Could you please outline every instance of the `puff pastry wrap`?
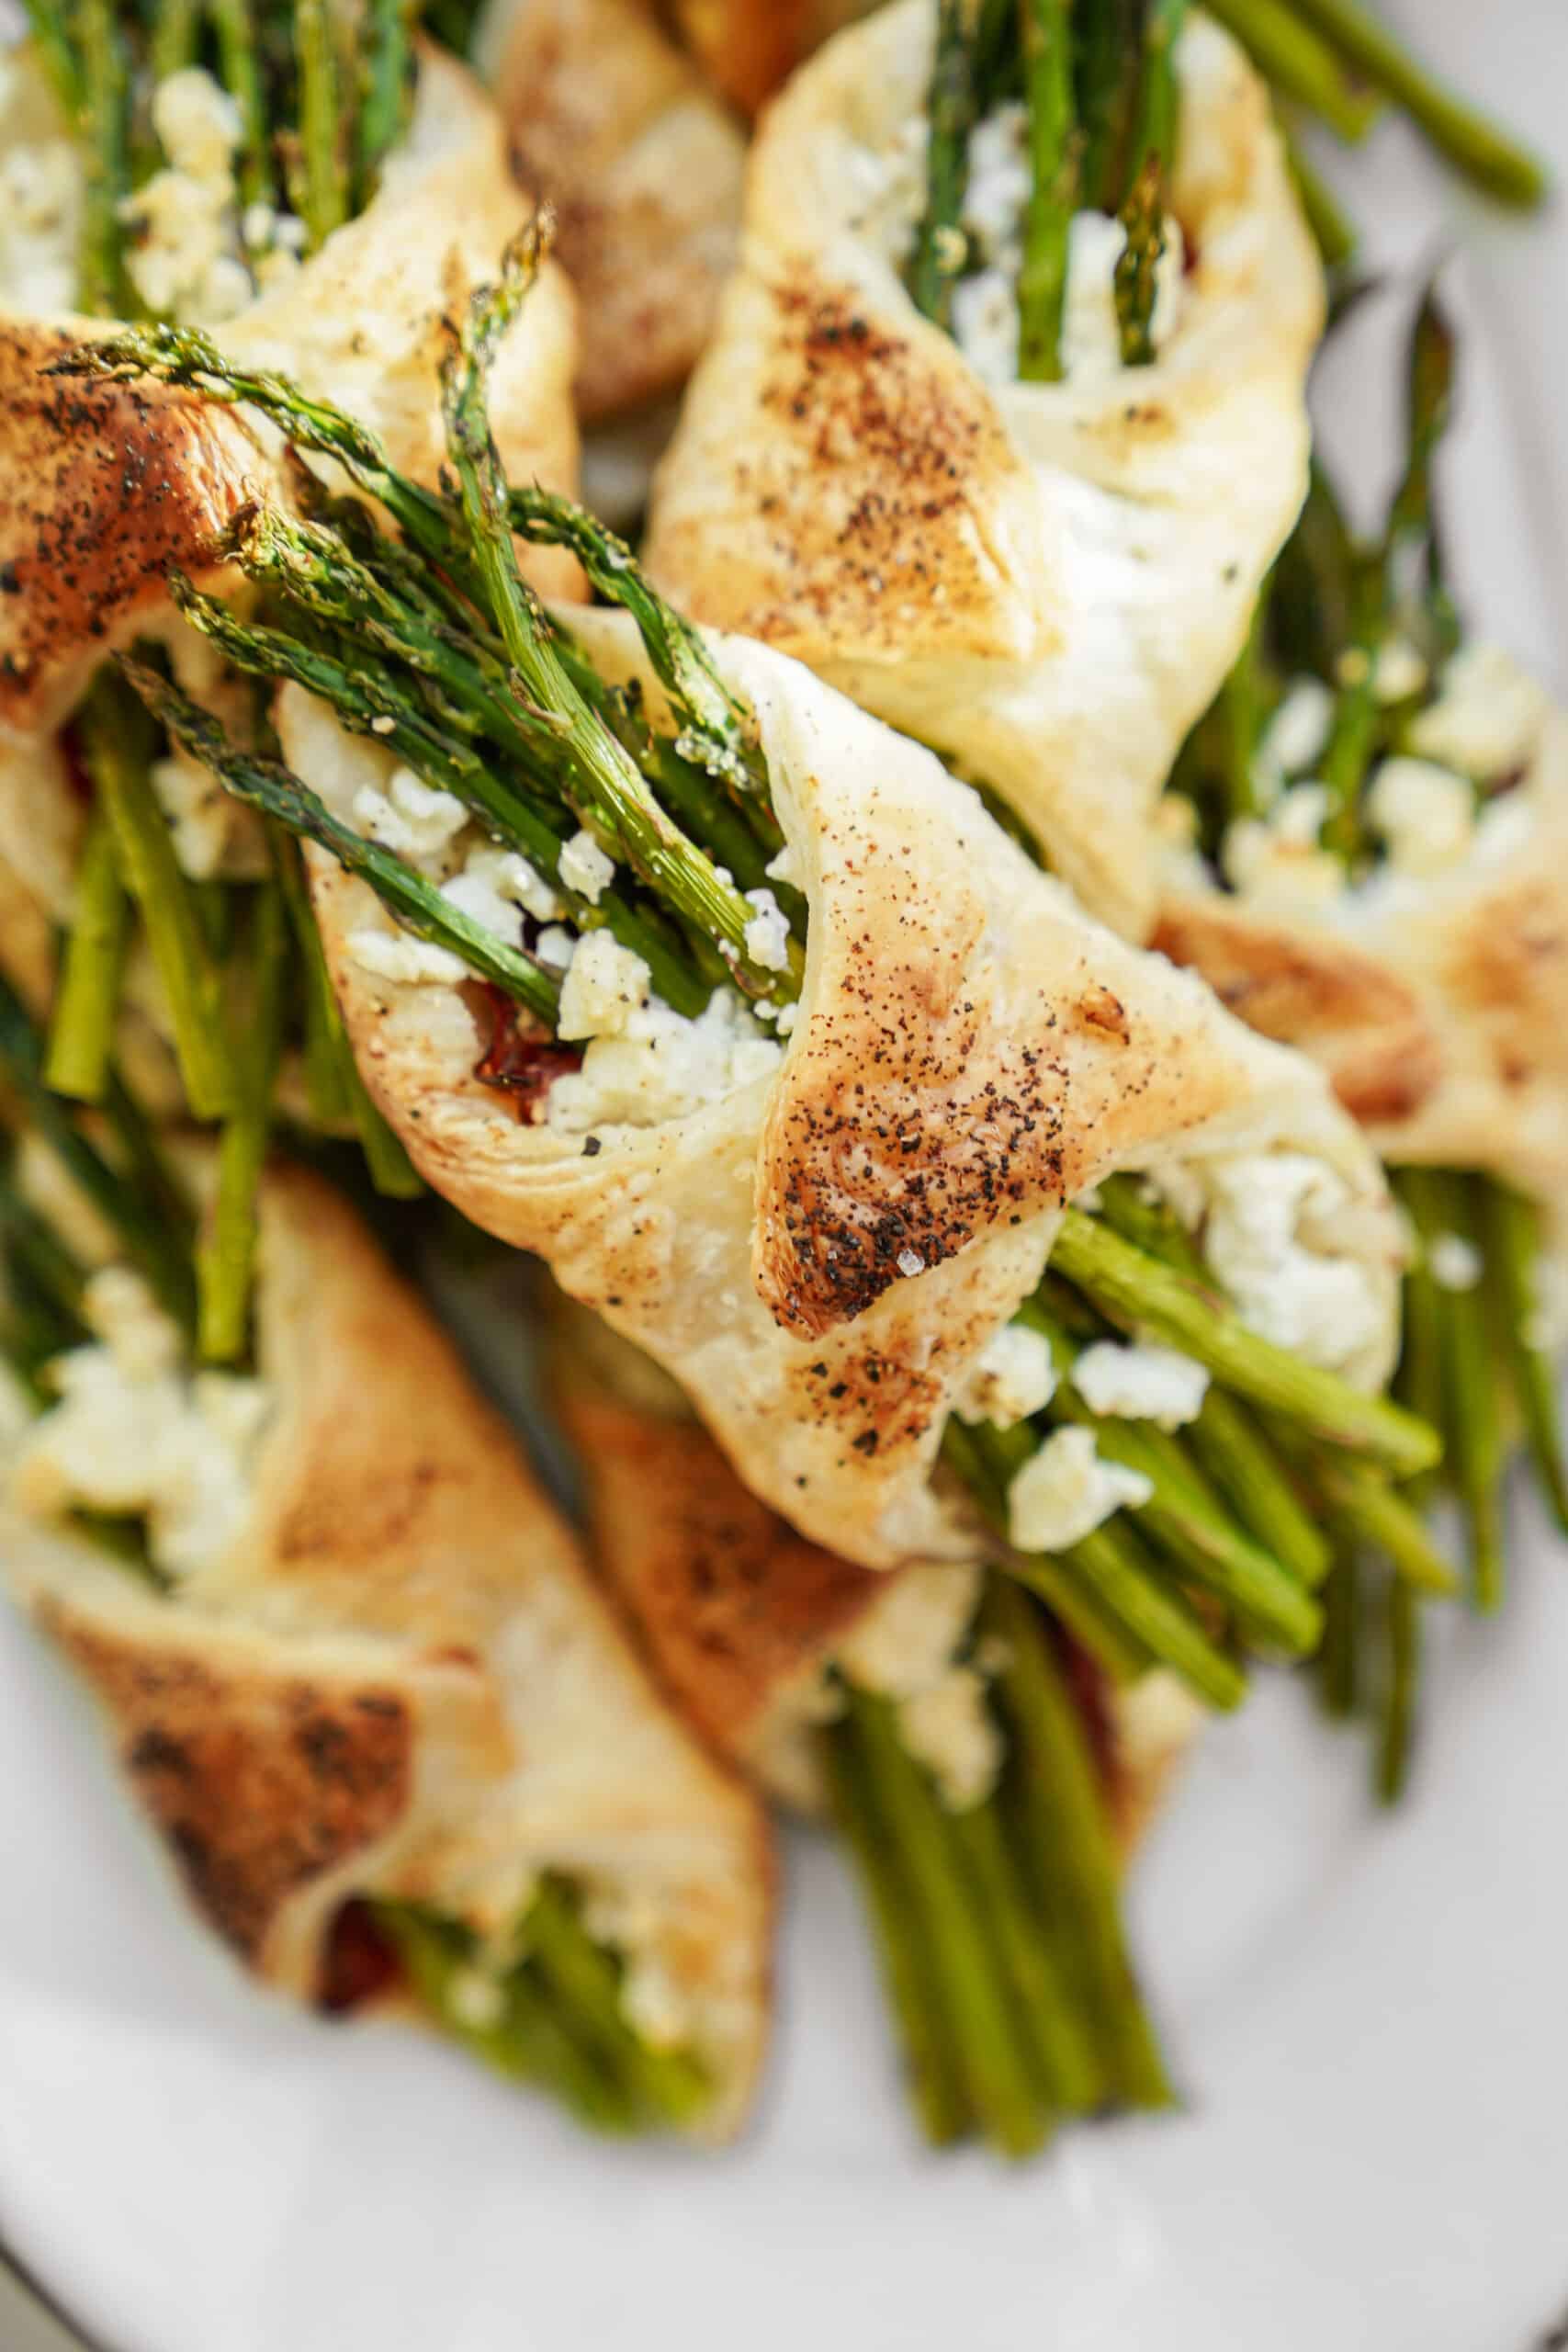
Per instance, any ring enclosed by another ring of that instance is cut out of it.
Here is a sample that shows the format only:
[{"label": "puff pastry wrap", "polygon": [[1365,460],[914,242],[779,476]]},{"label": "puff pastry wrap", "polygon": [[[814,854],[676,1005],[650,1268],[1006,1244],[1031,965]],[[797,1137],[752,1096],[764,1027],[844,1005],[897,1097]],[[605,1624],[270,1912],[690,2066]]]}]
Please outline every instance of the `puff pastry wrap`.
[{"label": "puff pastry wrap", "polygon": [[[662,1684],[713,1747],[784,1803],[816,1814],[827,1805],[815,1745],[822,1673],[848,1640],[869,1632],[877,1645],[901,1637],[888,1619],[904,1578],[931,1575],[919,1566],[886,1576],[859,1568],[796,1534],[741,1484],[672,1385],[592,1317],[558,1305],[550,1359],[555,1400],[577,1448],[585,1481],[594,1557]],[[1128,1851],[1149,1824],[1205,1712],[1173,1675],[1156,1669],[1129,1687],[1113,1687],[1089,1668],[1089,1727],[1121,1845]],[[976,1589],[968,1571],[944,1567],[942,1577],[964,1577],[966,1595]]]},{"label": "puff pastry wrap", "polygon": [[767,114],[749,165],[743,258],[654,487],[646,559],[660,582],[694,616],[776,643],[891,722],[950,752],[1015,807],[1090,910],[1135,937],[1153,921],[1156,876],[1144,823],[1181,743],[1239,652],[1263,576],[1296,514],[1306,482],[1305,374],[1323,319],[1322,272],[1290,183],[1267,92],[1229,37],[1195,15],[1179,46],[1183,121],[1173,202],[1195,256],[1177,331],[1155,365],[1089,383],[987,385],[954,342],[918,314],[886,251],[858,225],[868,159],[924,109],[936,18],[935,0],[897,0],[818,53]]},{"label": "puff pastry wrap", "polygon": [[558,253],[580,296],[583,331],[576,382],[577,409],[585,424],[596,425],[679,390],[708,338],[720,290],[738,250],[744,156],[741,128],[660,25],[648,0],[490,0],[474,39],[475,62],[494,93],[518,176],[554,202],[558,219]]},{"label": "puff pastry wrap", "polygon": [[[750,1487],[803,1532],[865,1566],[974,1555],[976,1536],[932,1491],[931,1475],[945,1415],[981,1349],[1038,1283],[1062,1202],[1114,1168],[1280,1143],[1323,1156],[1349,1185],[1344,1250],[1365,1259],[1386,1323],[1367,1377],[1384,1373],[1395,1341],[1397,1228],[1374,1156],[1312,1066],[1235,1023],[1201,982],[1092,924],[926,751],[874,720],[787,658],[740,639],[710,638],[720,672],[754,706],[781,825],[795,851],[811,911],[803,996],[781,1069],[691,1115],[652,1127],[607,1127],[592,1153],[581,1135],[518,1122],[506,1102],[471,1075],[482,1044],[463,988],[378,978],[349,949],[354,933],[391,924],[370,890],[318,851],[308,852],[321,938],[364,1079],[427,1180],[484,1229],[544,1257],[567,1292],[596,1308],[675,1376]],[[386,767],[380,745],[345,734],[323,707],[289,686],[276,707],[286,759],[342,816]],[[587,610],[568,616],[607,678],[638,678],[657,712],[659,692],[626,616]],[[912,1250],[927,1270],[908,1278],[897,1261]]]},{"label": "puff pastry wrap", "polygon": [[1544,718],[1527,773],[1509,793],[1528,799],[1535,819],[1528,838],[1495,862],[1477,858],[1424,881],[1415,904],[1357,911],[1349,899],[1340,921],[1279,911],[1218,892],[1173,896],[1163,904],[1155,940],[1174,957],[1202,971],[1231,1008],[1263,1033],[1300,1046],[1322,1065],[1384,1159],[1486,1170],[1544,1204],[1560,1250],[1568,1244],[1568,715],[1553,707]]},{"label": "puff pastry wrap", "polygon": [[[6,314],[0,291],[0,562],[8,591],[0,600],[0,854],[55,918],[69,919],[84,810],[54,732],[107,649],[171,617],[163,583],[172,565],[210,581],[223,528],[248,500],[276,491],[276,435],[238,412],[159,387],[51,379],[38,372],[66,343],[110,334],[108,322],[77,318],[47,322]],[[406,138],[385,162],[379,191],[362,215],[333,232],[297,275],[212,334],[228,354],[252,367],[286,372],[331,397],[380,433],[402,470],[432,482],[444,453],[437,379],[440,317],[453,261],[476,284],[490,275],[529,206],[510,177],[498,118],[470,74],[442,51],[423,44],[414,114]],[[513,478],[574,489],[578,447],[570,391],[576,346],[574,301],[562,272],[547,265],[531,296],[526,322],[498,355],[491,396],[496,439]],[[581,583],[575,563],[554,550],[527,550],[526,563],[542,590],[571,595]]]},{"label": "puff pastry wrap", "polygon": [[263,1189],[257,1364],[276,1402],[254,1466],[254,1506],[231,1547],[163,1598],[87,1546],[7,1509],[0,1517],[0,1555],[12,1586],[98,1701],[132,1794],[166,1839],[197,1909],[258,1977],[300,2000],[317,1996],[333,1920],[348,1899],[370,1894],[430,1904],[490,1931],[511,1925],[528,1872],[555,1868],[649,1899],[656,1923],[651,1950],[683,1997],[720,2090],[708,2127],[732,2129],[756,2080],[765,2032],[772,1875],[766,1829],[756,1804],[685,1735],[649,1686],[595,1589],[575,1541],[525,1470],[509,1430],[472,1387],[450,1346],[336,1193],[303,1170],[274,1170]]}]

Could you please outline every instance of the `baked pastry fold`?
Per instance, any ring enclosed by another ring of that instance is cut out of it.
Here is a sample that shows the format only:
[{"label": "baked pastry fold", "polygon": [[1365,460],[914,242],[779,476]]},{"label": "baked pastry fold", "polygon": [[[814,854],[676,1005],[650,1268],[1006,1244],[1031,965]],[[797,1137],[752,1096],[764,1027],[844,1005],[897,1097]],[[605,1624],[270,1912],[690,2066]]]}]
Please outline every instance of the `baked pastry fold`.
[{"label": "baked pastry fold", "polygon": [[[477,1071],[487,1046],[485,1012],[466,982],[389,976],[397,928],[371,891],[317,850],[310,853],[317,922],[366,1084],[428,1181],[485,1230],[544,1256],[567,1291],[602,1313],[676,1377],[751,1487],[808,1536],[872,1568],[923,1558],[973,1556],[976,1537],[931,1488],[944,1419],[981,1351],[1038,1283],[1063,1203],[1116,1169],[1198,1165],[1230,1152],[1304,1152],[1344,1182],[1344,1216],[1329,1245],[1364,1272],[1371,1333],[1351,1376],[1378,1381],[1393,1355],[1400,1242],[1376,1160],[1316,1071],[1234,1021],[1202,983],[1093,924],[924,749],[883,727],[784,656],[741,639],[710,639],[721,677],[753,707],[776,810],[810,914],[803,991],[788,1040],[755,1077],[691,1108],[632,1107],[612,1088],[594,1115],[597,1042],[570,1082],[558,1077],[525,1119]],[[276,721],[287,763],[341,820],[386,779],[389,755],[292,685],[278,696]],[[637,680],[657,716],[660,693],[630,620],[597,611],[571,618],[602,678]]]},{"label": "baked pastry fold", "polygon": [[1290,183],[1267,91],[1228,37],[1201,15],[1190,17],[1178,51],[1182,126],[1171,198],[1190,254],[1175,334],[1151,366],[1055,384],[986,382],[959,345],[919,315],[904,285],[870,195],[902,130],[924,113],[937,18],[936,0],[899,0],[835,40],[798,74],[763,122],[749,165],[743,258],[656,481],[647,552],[651,571],[684,610],[787,650],[891,723],[943,750],[1014,807],[1089,909],[1134,936],[1148,930],[1157,882],[1144,825],[1179,748],[1241,649],[1258,587],[1299,507],[1306,481],[1305,375],[1323,319],[1322,272]]},{"label": "baked pastry fold", "polygon": [[578,1544],[524,1466],[511,1434],[469,1383],[453,1351],[336,1193],[303,1170],[274,1169],[263,1192],[256,1378],[269,1403],[242,1513],[162,1594],[80,1537],[23,1508],[38,1491],[13,1458],[0,1539],[8,1582],[97,1701],[131,1794],[163,1836],[195,1906],[258,1979],[309,2002],[331,1992],[336,1923],[359,1901],[419,1905],[503,1944],[542,1873],[556,1873],[628,1925],[623,1946],[629,1976],[650,1979],[714,2089],[701,2129],[735,2129],[754,2086],[766,2032],[772,1867],[762,1816],[736,1782],[701,1753],[650,1688],[597,1592]]}]

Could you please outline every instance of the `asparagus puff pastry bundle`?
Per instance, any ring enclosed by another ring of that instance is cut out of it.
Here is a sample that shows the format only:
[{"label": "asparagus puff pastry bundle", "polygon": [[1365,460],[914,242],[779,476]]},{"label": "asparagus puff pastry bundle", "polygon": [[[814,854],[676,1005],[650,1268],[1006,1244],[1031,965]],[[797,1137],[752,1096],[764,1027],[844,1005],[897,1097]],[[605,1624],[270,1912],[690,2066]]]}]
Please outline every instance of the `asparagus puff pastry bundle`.
[{"label": "asparagus puff pastry bundle", "polygon": [[[758,1808],[695,1747],[650,1690],[595,1592],[581,1554],[442,1337],[333,1191],[299,1170],[275,1169],[264,1185],[254,1368],[242,1374],[197,1369],[186,1225],[45,1101],[7,1193],[6,1356],[17,1375],[6,1436],[0,1545],[10,1584],[99,1702],[130,1789],[165,1839],[195,1906],[260,1980],[294,1998],[340,2010],[395,1996],[507,2073],[556,2092],[585,2120],[616,2129],[660,2123],[720,2134],[737,2127],[755,2083],[764,2038],[772,1867]],[[0,1006],[8,1078],[26,1079],[27,1035],[13,1001]]]},{"label": "asparagus puff pastry bundle", "polygon": [[[180,607],[234,664],[288,684],[275,712],[287,766],[236,752],[212,717],[145,665],[132,673],[152,710],[234,793],[307,837],[324,951],[367,1080],[428,1179],[488,1230],[546,1256],[562,1281],[676,1374],[750,1485],[806,1532],[867,1567],[975,1554],[975,1513],[932,1476],[944,1444],[969,1488],[1095,1643],[1126,1662],[1165,1657],[1216,1704],[1235,1704],[1244,1679],[1182,1595],[1190,1580],[1219,1587],[1265,1644],[1310,1649],[1320,1620],[1301,1578],[1268,1562],[1183,1466],[1132,1433],[1121,1481],[1104,1473],[1090,1432],[1034,1428],[1057,1376],[1109,1327],[1150,1332],[1190,1355],[1180,1398],[1149,1409],[1191,1419],[1207,1381],[1285,1419],[1313,1482],[1402,1510],[1386,1482],[1431,1461],[1431,1434],[1373,1396],[1393,1351],[1400,1237],[1375,1159],[1311,1066],[1235,1023],[1201,983],[1092,925],[934,760],[771,650],[690,631],[604,533],[560,500],[507,489],[483,433],[483,356],[521,293],[520,256],[499,292],[477,305],[446,373],[456,499],[434,498],[394,473],[359,429],[280,383],[246,390],[345,464],[401,526],[401,540],[362,529],[362,510],[248,514],[231,544],[237,564],[278,592],[265,628],[186,585]],[[550,617],[516,572],[510,526],[571,545],[620,610]],[[226,387],[225,363],[185,334],[137,335],[80,364]],[[1116,1540],[1111,1600],[1094,1535],[1123,1499],[1148,1500],[1164,1479],[1161,1558]],[[1147,1170],[1170,1209],[1137,1195],[1065,1212],[1062,1204],[1122,1167]],[[966,1443],[950,1414],[1001,1372],[992,1431]],[[1110,1398],[1150,1371],[1111,1345]],[[1251,1452],[1244,1486],[1291,1487]],[[413,845],[395,822],[414,805],[431,829]],[[1047,1256],[1064,1296],[1036,1297]]]},{"label": "asparagus puff pastry bundle", "polygon": [[1041,1605],[1004,1576],[932,1564],[877,1576],[808,1544],[743,1487],[664,1376],[581,1310],[558,1310],[555,1389],[581,1452],[597,1556],[665,1685],[712,1744],[790,1803],[829,1811],[863,1884],[917,2109],[928,2137],[942,2143],[976,2131],[1012,2155],[1030,2152],[1065,2118],[1113,2106],[1164,2106],[1170,2094],[1156,2037],[1143,2006],[1119,1914],[1118,1861],[1152,1811],[1202,1711],[1170,1675],[1119,1683],[1060,1634]]},{"label": "asparagus puff pastry bundle", "polygon": [[953,754],[975,780],[1003,794],[1093,911],[1136,933],[1151,920],[1156,882],[1141,823],[1186,733],[1239,650],[1260,580],[1299,508],[1306,470],[1305,369],[1322,321],[1322,274],[1290,183],[1265,89],[1224,33],[1195,15],[1171,50],[1172,8],[1150,9],[1147,42],[1070,56],[1059,37],[1019,56],[1018,13],[900,0],[836,39],[796,76],[764,122],[750,163],[743,261],[656,483],[648,554],[654,575],[695,616],[778,644],[888,720]]},{"label": "asparagus puff pastry bundle", "polygon": [[1411,351],[1409,458],[1381,539],[1357,548],[1322,472],[1240,665],[1184,755],[1162,815],[1175,847],[1156,939],[1173,956],[1200,968],[1243,1019],[1312,1053],[1389,1162],[1427,1247],[1410,1290],[1404,1382],[1421,1410],[1448,1425],[1448,1465],[1469,1510],[1480,1599],[1495,1602],[1501,1589],[1500,1487],[1506,1457],[1498,1397],[1511,1393],[1550,1501],[1568,1524],[1551,1359],[1563,1341],[1562,1203],[1568,1189],[1568,718],[1501,649],[1464,641],[1448,593],[1432,510],[1432,464],[1448,411],[1453,345],[1440,307],[1429,294],[1418,311]]}]

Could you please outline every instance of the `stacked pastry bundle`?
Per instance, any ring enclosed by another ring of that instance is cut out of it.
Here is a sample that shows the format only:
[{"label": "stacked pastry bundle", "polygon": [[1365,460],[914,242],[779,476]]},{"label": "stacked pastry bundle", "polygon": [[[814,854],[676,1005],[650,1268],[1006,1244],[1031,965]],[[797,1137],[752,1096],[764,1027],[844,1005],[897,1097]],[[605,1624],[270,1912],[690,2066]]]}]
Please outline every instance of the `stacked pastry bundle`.
[{"label": "stacked pastry bundle", "polygon": [[[597,40],[598,6],[491,7],[477,31],[521,163],[554,181],[581,316],[479,85],[406,7],[85,3],[6,61],[4,442],[0,444],[0,878],[4,883],[6,1566],[17,1594],[83,1672],[200,1909],[263,1978],[335,2012],[403,2007],[604,2127],[735,2128],[764,2046],[773,1873],[762,1797],[829,1812],[860,1870],[923,2127],[1024,2154],[1065,2119],[1170,2096],[1120,1922],[1122,1861],[1187,1737],[1271,1666],[1323,1659],[1339,1698],[1377,1602],[1384,1785],[1404,1769],[1419,1606],[1461,1590],[1424,1517],[1434,1476],[1463,1492],[1482,1603],[1498,1598],[1506,1394],[1560,1506],[1547,1233],[1564,1135],[1558,721],[1539,695],[1459,641],[1439,565],[1429,481],[1449,356],[1435,306],[1417,335],[1411,459],[1383,547],[1353,548],[1308,459],[1304,379],[1323,315],[1323,277],[1266,87],[1219,25],[1163,0],[1132,11],[898,0],[800,67],[743,154],[693,57],[750,101],[827,27],[692,6],[683,63],[651,20]],[[572,1532],[332,1179],[410,1248],[443,1204],[555,1278],[532,1321],[587,1481],[586,1532]],[[708,341],[654,493],[646,565],[573,495],[577,421],[668,393]],[[1296,49],[1413,95],[1303,0]]]}]

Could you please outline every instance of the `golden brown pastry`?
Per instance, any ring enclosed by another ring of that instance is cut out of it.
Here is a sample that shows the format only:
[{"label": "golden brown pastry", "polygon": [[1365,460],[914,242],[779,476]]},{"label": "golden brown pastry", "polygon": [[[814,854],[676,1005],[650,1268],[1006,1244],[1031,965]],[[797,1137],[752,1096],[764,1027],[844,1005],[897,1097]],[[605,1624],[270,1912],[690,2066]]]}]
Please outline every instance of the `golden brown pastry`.
[{"label": "golden brown pastry", "polygon": [[479,28],[475,54],[505,126],[518,177],[553,200],[559,223],[558,255],[578,293],[581,328],[576,390],[579,413],[587,425],[619,416],[679,389],[708,338],[720,289],[738,249],[744,145],[740,129],[642,0],[496,0]]},{"label": "golden brown pastry", "polygon": [[[734,2130],[753,2090],[765,2037],[772,1864],[758,1807],[695,1747],[651,1690],[593,1587],[577,1544],[523,1466],[513,1439],[469,1383],[452,1350],[335,1193],[303,1171],[276,1170],[265,1186],[255,1379],[171,1372],[145,1305],[118,1267],[95,1277],[88,1307],[107,1342],[67,1360],[62,1403],[9,1435],[1,1540],[8,1581],[97,1700],[130,1790],[163,1835],[194,1905],[259,1979],[302,2001],[333,1996],[343,1916],[367,1899],[417,1905],[502,1945],[541,1872],[563,1876],[625,1964],[628,2013],[661,2014],[715,2085],[703,2130]],[[143,1512],[162,1593],[69,1531],[61,1511],[114,1497]]]},{"label": "golden brown pastry", "polygon": [[[567,1291],[600,1311],[677,1377],[752,1488],[812,1538],[870,1567],[972,1553],[975,1539],[931,1490],[942,1422],[982,1351],[1038,1283],[1063,1203],[1115,1168],[1212,1168],[1227,1155],[1296,1151],[1336,1175],[1345,1215],[1325,1247],[1366,1291],[1352,1377],[1381,1378],[1392,1350],[1399,1242],[1376,1161],[1316,1072],[1235,1023],[1201,983],[1095,926],[924,750],[879,725],[795,663],[743,639],[713,639],[723,678],[754,707],[775,806],[811,915],[803,996],[784,1047],[732,1024],[724,994],[697,1023],[653,1012],[637,1035],[595,1035],[576,1071],[547,1057],[526,1118],[479,1075],[490,1028],[475,989],[399,931],[368,888],[312,851],[313,898],[330,967],[366,1082],[427,1179],[486,1230],[544,1256]],[[292,686],[280,695],[276,720],[288,763],[344,820],[389,782],[389,759],[374,739],[347,736],[326,709]],[[637,677],[655,704],[658,691],[629,619],[601,612],[572,620],[605,679]]]},{"label": "golden brown pastry", "polygon": [[1190,254],[1169,339],[1149,368],[1093,367],[1055,385],[987,379],[964,347],[919,315],[899,276],[898,245],[918,198],[906,135],[925,110],[936,0],[897,0],[821,51],[768,113],[749,164],[744,256],[655,485],[647,554],[662,585],[694,616],[774,643],[894,724],[945,751],[1013,805],[1091,910],[1136,936],[1152,922],[1157,877],[1145,823],[1180,743],[1241,648],[1260,582],[1298,509],[1306,480],[1305,372],[1323,318],[1321,271],[1288,177],[1267,91],[1228,37],[1194,14],[1178,52],[1183,115],[1172,202]]}]

